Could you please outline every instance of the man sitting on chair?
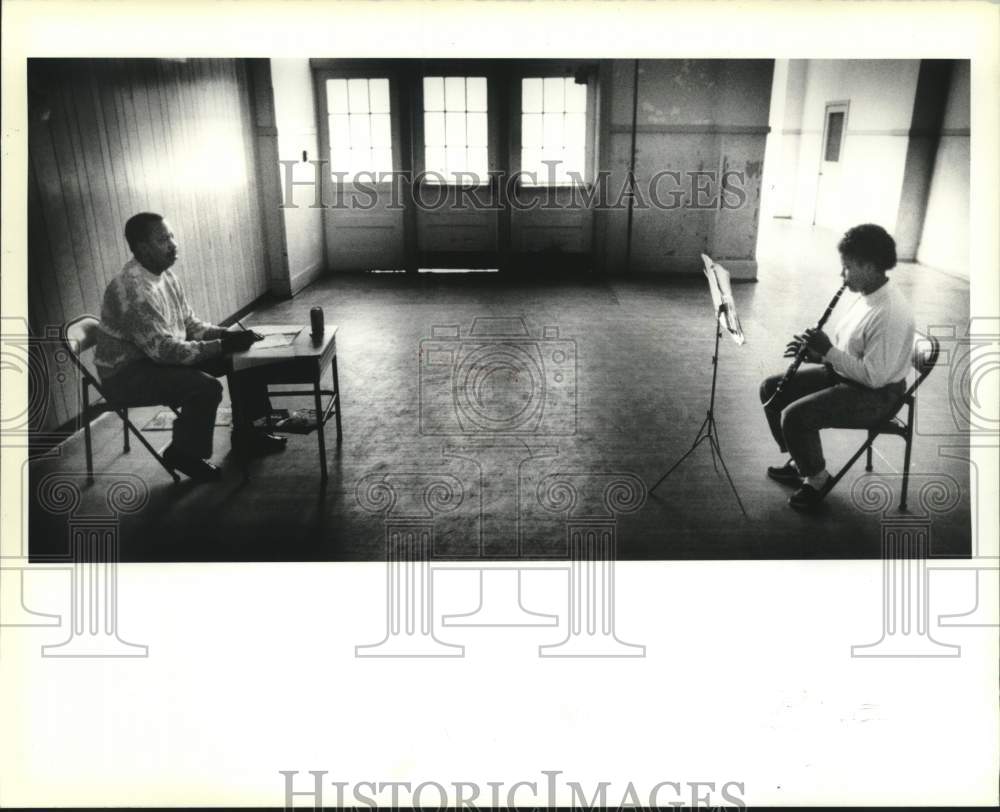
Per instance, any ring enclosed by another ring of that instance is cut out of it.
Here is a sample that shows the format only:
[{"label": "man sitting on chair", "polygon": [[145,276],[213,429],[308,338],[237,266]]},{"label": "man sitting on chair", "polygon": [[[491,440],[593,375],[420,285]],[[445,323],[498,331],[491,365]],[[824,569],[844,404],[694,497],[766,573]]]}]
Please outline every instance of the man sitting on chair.
[{"label": "man sitting on chair", "polygon": [[[124,236],[134,256],[110,282],[104,296],[94,362],[108,397],[116,403],[145,405],[164,404],[180,408],[180,415],[174,420],[172,441],[162,456],[168,465],[197,481],[218,480],[221,471],[206,460],[212,455],[216,410],[222,398],[222,386],[216,378],[229,372],[227,354],[248,349],[261,336],[238,327],[224,328],[201,321],[193,314],[177,277],[169,270],[177,258],[177,243],[168,223],[160,214],[139,213],[127,220]],[[233,448],[254,454],[283,448],[287,439],[254,430],[252,421],[269,413],[266,385],[241,374],[238,423],[234,404]]]},{"label": "man sitting on chair", "polygon": [[[776,399],[764,408],[769,427],[781,451],[792,457],[784,466],[767,468],[768,477],[799,488],[788,502],[794,509],[807,510],[816,507],[823,498],[829,479],[818,430],[825,428],[866,428],[886,419],[905,391],[905,379],[910,369],[915,330],[912,312],[904,296],[885,274],[896,265],[895,241],[882,227],[868,223],[849,229],[838,244],[844,283],[857,296],[840,319],[831,339],[822,330],[808,329],[789,343],[784,356],[794,357],[804,343],[806,363],[785,385]],[[776,390],[782,375],[768,377],[760,386],[760,401],[766,404]]]}]

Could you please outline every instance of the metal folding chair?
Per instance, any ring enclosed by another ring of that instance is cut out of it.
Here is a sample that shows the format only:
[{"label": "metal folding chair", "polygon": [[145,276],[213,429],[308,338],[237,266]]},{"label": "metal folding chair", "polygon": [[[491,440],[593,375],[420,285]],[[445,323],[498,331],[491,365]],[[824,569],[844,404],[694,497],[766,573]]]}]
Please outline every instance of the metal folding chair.
[{"label": "metal folding chair", "polygon": [[[824,496],[829,493],[853,465],[862,453],[866,453],[866,471],[871,472],[873,468],[872,448],[877,436],[888,434],[904,438],[905,445],[901,501],[900,510],[906,510],[908,482],[912,445],[917,390],[933,369],[938,359],[941,343],[933,336],[924,336],[917,334],[914,343],[912,364],[916,374],[915,379],[890,412],[890,416],[877,426],[868,428],[868,438],[826,486]],[[905,405],[906,415],[905,420],[899,417]]]},{"label": "metal folding chair", "polygon": [[[124,404],[111,402],[97,379],[83,363],[82,355],[94,347],[96,343],[100,320],[92,315],[83,315],[67,323],[63,329],[62,340],[69,357],[81,373],[81,420],[84,426],[85,449],[88,478],[93,478],[92,442],[90,424],[94,417],[107,412],[115,412],[123,421],[123,453],[130,452],[129,432],[133,433],[137,438],[177,483],[180,477],[146,439],[138,428],[129,420],[127,408],[165,404],[139,402]],[[89,392],[92,387],[103,401],[91,404]],[[176,415],[178,410],[170,406]]]}]

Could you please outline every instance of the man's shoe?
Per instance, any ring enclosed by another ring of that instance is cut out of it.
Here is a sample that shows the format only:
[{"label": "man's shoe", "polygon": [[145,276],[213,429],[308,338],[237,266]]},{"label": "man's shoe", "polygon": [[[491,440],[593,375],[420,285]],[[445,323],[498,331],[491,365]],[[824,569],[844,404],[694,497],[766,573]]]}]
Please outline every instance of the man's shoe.
[{"label": "man's shoe", "polygon": [[163,458],[169,467],[184,474],[195,482],[209,482],[222,480],[222,472],[218,467],[202,459],[180,452],[169,446],[163,453]]},{"label": "man's shoe", "polygon": [[283,450],[287,444],[287,437],[276,435],[256,430],[249,431],[234,431],[231,436],[233,449],[238,453],[252,455],[263,455]]},{"label": "man's shoe", "polygon": [[793,461],[789,460],[786,464],[780,467],[771,466],[767,468],[767,476],[775,481],[785,485],[796,486],[802,485],[802,478]]},{"label": "man's shoe", "polygon": [[824,497],[824,493],[815,489],[810,485],[805,483],[789,498],[788,503],[792,508],[802,511],[811,511],[816,509],[821,503]]}]

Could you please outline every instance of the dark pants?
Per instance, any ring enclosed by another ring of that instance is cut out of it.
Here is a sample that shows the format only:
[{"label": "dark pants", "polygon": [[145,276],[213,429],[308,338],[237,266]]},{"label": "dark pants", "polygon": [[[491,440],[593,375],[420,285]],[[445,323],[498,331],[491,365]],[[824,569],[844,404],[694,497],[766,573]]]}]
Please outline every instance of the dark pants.
[{"label": "dark pants", "polygon": [[[788,382],[775,402],[764,410],[771,432],[781,451],[791,455],[802,477],[816,475],[826,467],[819,432],[822,428],[843,428],[866,429],[886,419],[905,391],[905,380],[877,389],[872,389],[843,378],[826,366],[809,364],[802,366]],[[760,398],[762,403],[770,399],[783,375],[775,375],[766,379],[760,386]]]},{"label": "dark pants", "polygon": [[212,455],[214,427],[217,409],[222,399],[222,385],[216,378],[229,374],[231,388],[238,388],[238,393],[231,391],[234,429],[249,428],[255,420],[268,414],[270,410],[265,379],[254,369],[232,374],[226,359],[213,359],[195,366],[160,365],[148,360],[136,361],[101,382],[106,394],[115,404],[127,406],[157,405],[162,404],[176,408],[181,412],[173,424],[172,446],[176,451],[204,460]]}]

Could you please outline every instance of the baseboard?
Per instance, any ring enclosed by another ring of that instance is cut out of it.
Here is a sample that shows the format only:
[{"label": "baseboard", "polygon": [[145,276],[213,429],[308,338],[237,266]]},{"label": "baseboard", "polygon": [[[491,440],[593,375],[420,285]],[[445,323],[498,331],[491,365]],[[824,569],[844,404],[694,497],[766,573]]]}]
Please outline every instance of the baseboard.
[{"label": "baseboard", "polygon": [[[703,276],[704,267],[700,257],[685,257],[681,258],[672,257],[663,259],[651,268],[648,263],[644,263],[642,267],[633,268],[629,273],[637,275],[650,276],[689,278]],[[758,264],[757,260],[729,259],[712,256],[713,260],[728,271],[733,281],[757,281]],[[611,272],[610,276],[616,275]]]},{"label": "baseboard", "polygon": [[733,260],[719,259],[713,257],[714,261],[729,271],[732,280],[737,281],[756,281],[757,277],[758,263],[756,260]]}]

